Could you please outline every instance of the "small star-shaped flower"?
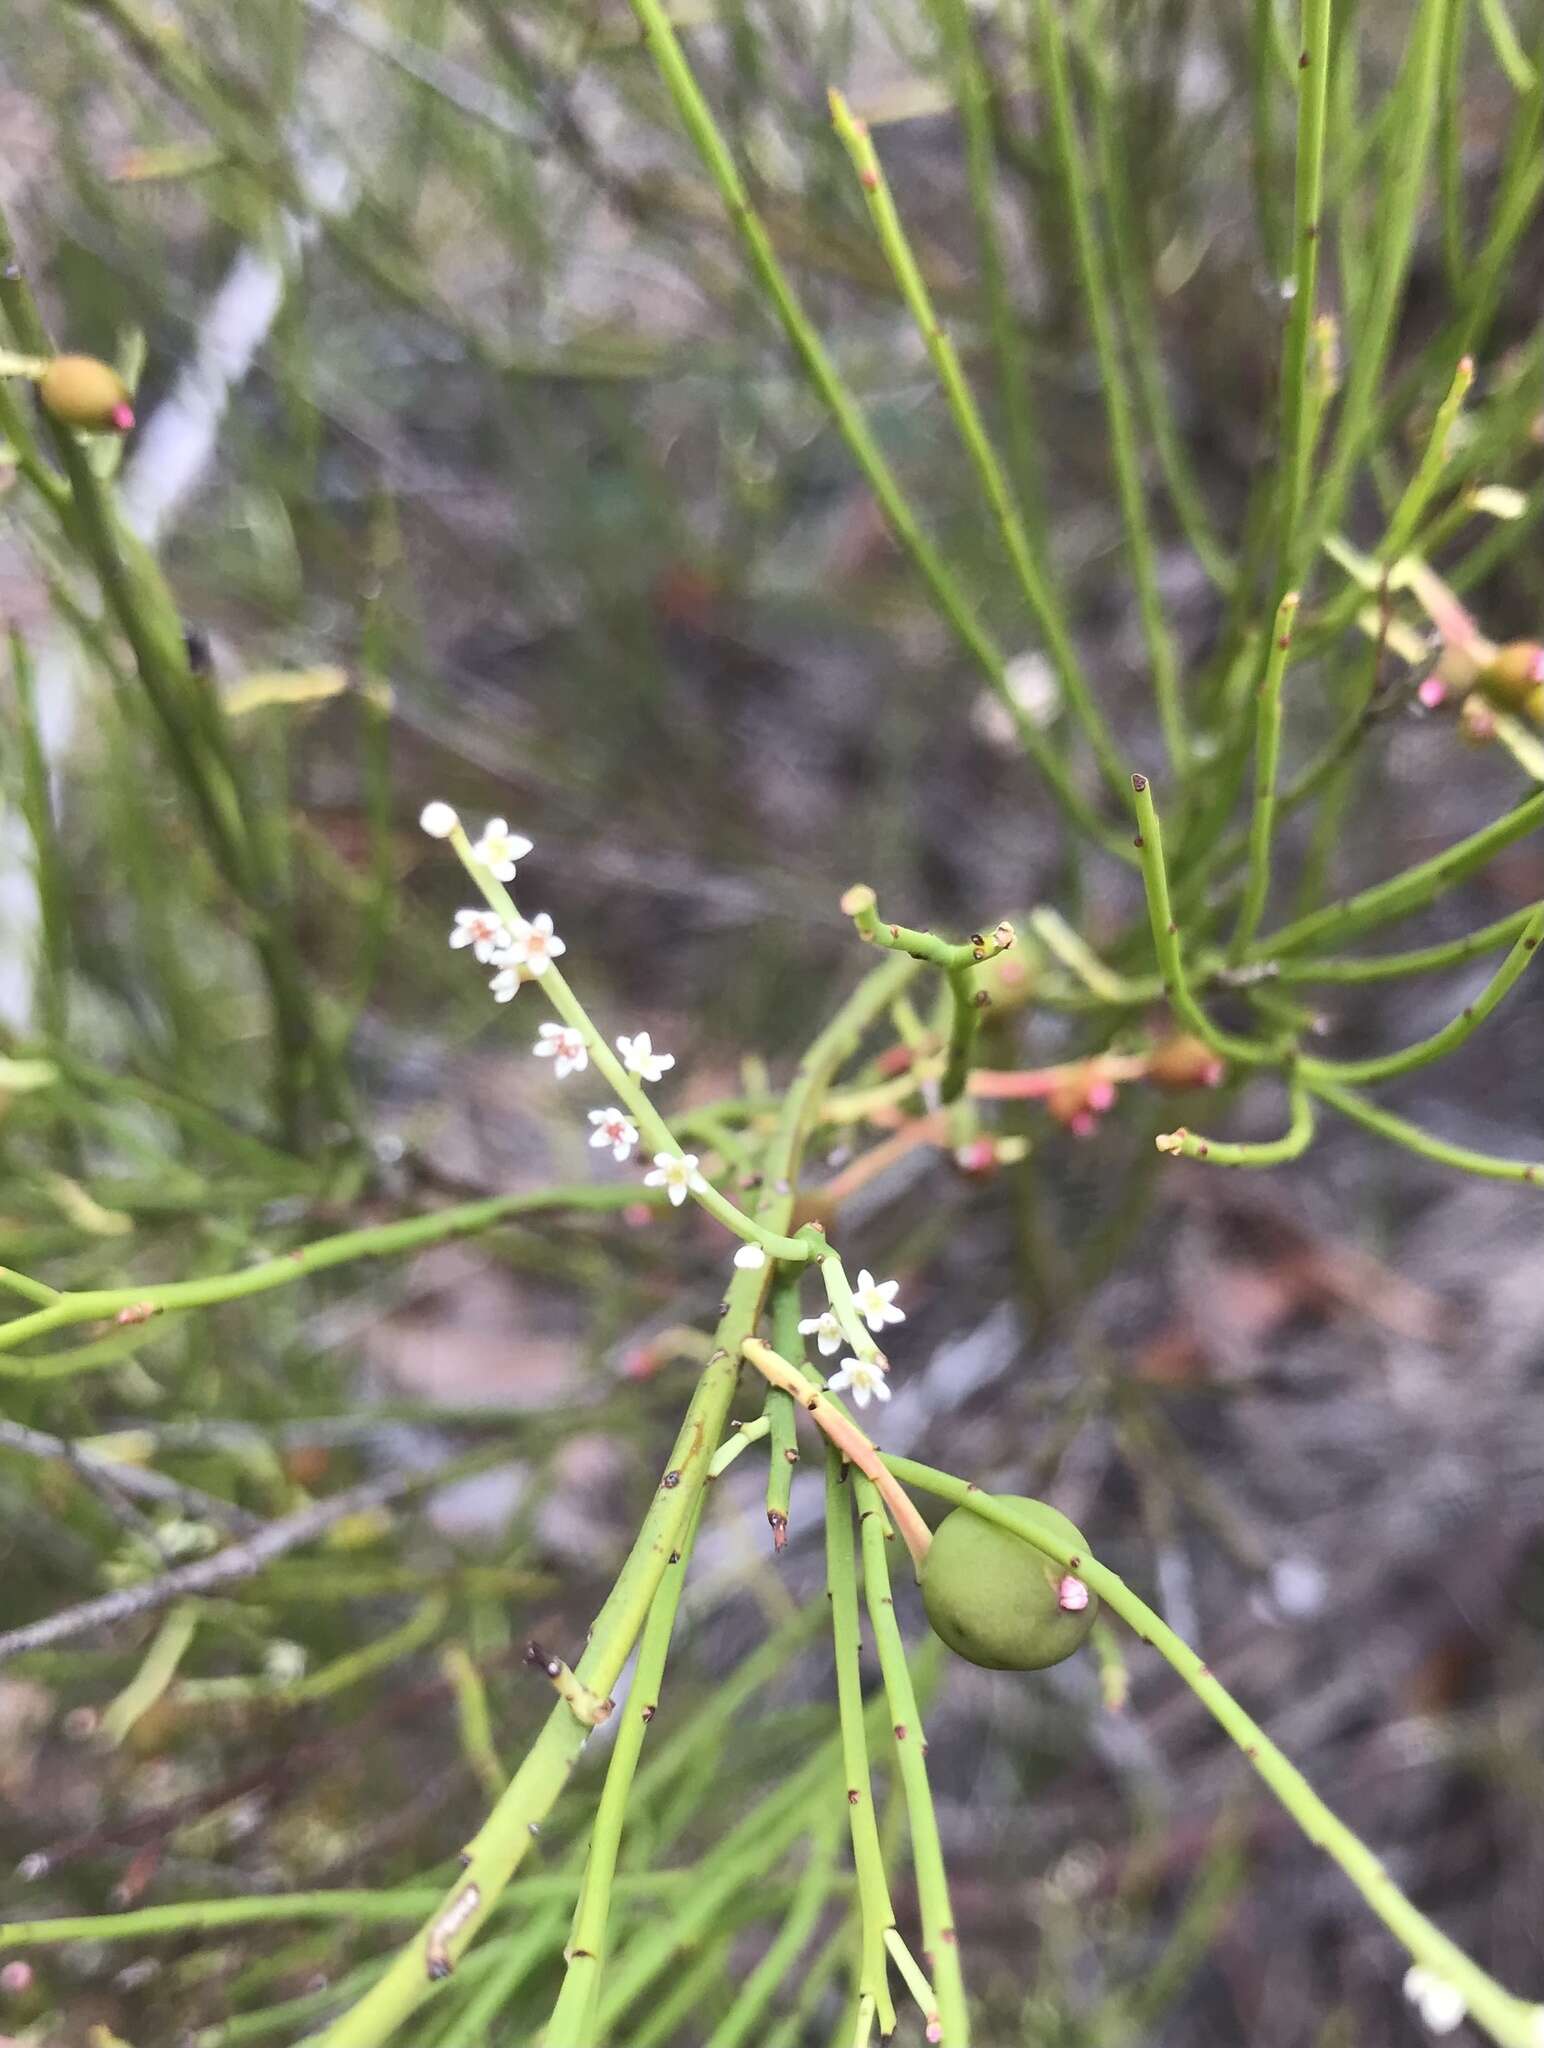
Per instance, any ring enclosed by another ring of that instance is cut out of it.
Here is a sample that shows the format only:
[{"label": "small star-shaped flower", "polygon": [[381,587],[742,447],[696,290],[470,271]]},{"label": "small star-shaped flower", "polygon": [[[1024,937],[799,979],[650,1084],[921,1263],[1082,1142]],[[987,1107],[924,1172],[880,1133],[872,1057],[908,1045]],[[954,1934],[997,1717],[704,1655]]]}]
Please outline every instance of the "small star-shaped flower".
[{"label": "small star-shaped flower", "polygon": [[880,1366],[873,1362],[850,1357],[843,1361],[840,1369],[826,1381],[827,1389],[832,1392],[850,1392],[853,1400],[860,1409],[866,1407],[872,1398],[887,1402],[891,1397],[891,1389]]},{"label": "small star-shaped flower", "polygon": [[572,1073],[583,1071],[590,1061],[583,1033],[574,1027],[552,1022],[543,1022],[539,1028],[539,1037],[533,1048],[534,1056],[553,1059],[555,1076],[560,1080]]},{"label": "small star-shaped flower", "polygon": [[798,1325],[799,1335],[815,1337],[821,1356],[833,1356],[842,1348],[843,1336],[834,1313],[828,1310],[819,1316],[802,1320]]},{"label": "small star-shaped flower", "polygon": [[485,908],[458,909],[449,939],[450,945],[454,950],[470,946],[477,961],[485,964],[491,961],[496,953],[509,944],[510,935],[506,926],[492,911]]},{"label": "small star-shaped flower", "polygon": [[705,1192],[707,1184],[698,1169],[697,1155],[660,1152],[654,1155],[654,1167],[644,1178],[645,1186],[664,1187],[673,1206],[681,1206],[689,1192]]},{"label": "small star-shaped flower", "polygon": [[498,880],[507,882],[514,879],[517,862],[532,852],[533,844],[527,839],[511,831],[505,818],[495,818],[488,821],[481,836],[474,844],[472,850],[475,857]]},{"label": "small star-shaped flower", "polygon": [[904,1322],[905,1314],[894,1305],[894,1298],[900,1284],[894,1279],[878,1283],[866,1268],[859,1272],[857,1285],[854,1290],[854,1304],[873,1332],[879,1332],[888,1324]]},{"label": "small star-shaped flower", "polygon": [[594,1148],[610,1148],[614,1159],[619,1163],[625,1163],[640,1139],[636,1124],[619,1108],[613,1106],[603,1109],[590,1111],[587,1116],[594,1127],[589,1143]]},{"label": "small star-shaped flower", "polygon": [[552,918],[545,912],[530,920],[521,920],[514,926],[507,945],[495,956],[502,967],[521,967],[530,975],[538,978],[545,974],[555,959],[566,952],[566,943],[554,933]]},{"label": "small star-shaped flower", "polygon": [[650,1033],[642,1032],[632,1036],[622,1035],[615,1041],[626,1069],[650,1083],[658,1082],[675,1063],[674,1055],[653,1052]]}]

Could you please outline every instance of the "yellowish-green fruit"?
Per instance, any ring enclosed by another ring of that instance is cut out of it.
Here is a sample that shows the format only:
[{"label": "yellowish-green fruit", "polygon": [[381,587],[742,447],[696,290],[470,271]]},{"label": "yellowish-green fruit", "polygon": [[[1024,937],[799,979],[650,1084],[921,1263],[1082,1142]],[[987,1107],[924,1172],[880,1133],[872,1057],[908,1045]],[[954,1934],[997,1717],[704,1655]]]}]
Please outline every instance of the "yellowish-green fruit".
[{"label": "yellowish-green fruit", "polygon": [[130,391],[122,378],[106,363],[85,355],[60,355],[50,362],[38,382],[39,399],[47,412],[59,422],[89,431],[126,432],[135,424]]},{"label": "yellowish-green fruit", "polygon": [[[921,1587],[928,1620],[941,1639],[965,1659],[989,1669],[1042,1669],[1062,1661],[1084,1643],[1098,1611],[1098,1602],[1069,1569],[1005,1528],[964,1506],[953,1510],[936,1531],[922,1568]],[[1087,1552],[1086,1540],[1065,1516],[1045,1503],[1019,1496],[999,1496],[999,1504],[1013,1507],[1080,1559]]]}]

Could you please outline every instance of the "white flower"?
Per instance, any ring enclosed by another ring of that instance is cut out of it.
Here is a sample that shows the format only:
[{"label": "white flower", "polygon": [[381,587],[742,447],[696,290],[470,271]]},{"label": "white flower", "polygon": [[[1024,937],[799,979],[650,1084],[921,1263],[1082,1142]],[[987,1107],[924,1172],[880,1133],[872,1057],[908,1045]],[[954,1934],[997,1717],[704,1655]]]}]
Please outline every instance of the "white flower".
[{"label": "white flower", "polygon": [[476,960],[484,964],[490,962],[498,951],[509,944],[510,935],[502,920],[486,908],[458,909],[449,942],[453,950],[471,946]]},{"label": "white flower", "polygon": [[475,857],[496,879],[507,882],[515,877],[517,863],[533,850],[532,842],[520,835],[511,832],[506,819],[495,818],[488,821],[481,836],[474,844],[472,850]]},{"label": "white flower", "polygon": [[576,1028],[552,1022],[543,1022],[539,1028],[539,1037],[533,1048],[534,1056],[553,1058],[556,1078],[563,1079],[571,1073],[584,1071],[588,1064],[588,1052],[583,1034]]},{"label": "white flower", "polygon": [[621,1109],[614,1106],[588,1112],[589,1121],[595,1126],[589,1142],[592,1147],[600,1148],[611,1147],[613,1158],[619,1163],[625,1162],[638,1142],[639,1134],[636,1125]]},{"label": "white flower", "polygon": [[854,1303],[872,1331],[878,1333],[888,1324],[904,1322],[905,1313],[894,1306],[893,1298],[898,1290],[899,1283],[895,1279],[877,1283],[868,1269],[859,1272],[857,1285],[854,1291]]},{"label": "white flower", "polygon": [[832,1356],[841,1349],[843,1341],[842,1333],[834,1313],[828,1310],[820,1316],[802,1320],[798,1325],[798,1333],[803,1336],[815,1336],[821,1356]]},{"label": "white flower", "polygon": [[286,1685],[298,1680],[306,1670],[307,1652],[303,1646],[291,1640],[279,1639],[266,1646],[263,1656],[264,1673],[268,1680],[275,1685]]},{"label": "white flower", "polygon": [[621,1053],[625,1068],[650,1083],[658,1082],[666,1071],[675,1065],[674,1055],[655,1053],[652,1048],[651,1035],[645,1031],[632,1036],[622,1035],[616,1039],[617,1050]]},{"label": "white flower", "polygon": [[518,967],[508,966],[500,969],[492,978],[489,985],[495,1001],[505,1004],[515,998],[522,984],[522,977]]},{"label": "white flower", "polygon": [[432,801],[423,808],[420,817],[420,824],[423,831],[433,838],[442,839],[450,837],[459,826],[459,817],[453,807],[441,801]]},{"label": "white flower", "polygon": [[671,1204],[679,1207],[685,1200],[688,1192],[706,1192],[707,1183],[698,1170],[698,1156],[690,1154],[676,1155],[666,1151],[654,1154],[654,1169],[644,1176],[645,1186],[666,1188]]},{"label": "white flower", "polygon": [[830,1392],[850,1391],[854,1401],[860,1409],[866,1407],[873,1397],[886,1402],[892,1395],[882,1369],[877,1363],[850,1357],[843,1361],[840,1370],[829,1378],[825,1384]]},{"label": "white flower", "polygon": [[1416,2008],[1428,2029],[1437,2034],[1451,2033],[1460,2025],[1466,2016],[1466,2001],[1458,1989],[1435,1972],[1418,1963],[1408,1970],[1403,1981],[1404,1994]]},{"label": "white flower", "polygon": [[733,1256],[733,1265],[743,1270],[758,1270],[766,1266],[767,1256],[762,1246],[746,1241],[738,1248]]},{"label": "white flower", "polygon": [[565,942],[554,933],[552,919],[547,913],[541,913],[531,920],[520,920],[513,929],[509,943],[495,956],[502,967],[523,967],[533,978],[544,975],[555,959],[567,951]]}]

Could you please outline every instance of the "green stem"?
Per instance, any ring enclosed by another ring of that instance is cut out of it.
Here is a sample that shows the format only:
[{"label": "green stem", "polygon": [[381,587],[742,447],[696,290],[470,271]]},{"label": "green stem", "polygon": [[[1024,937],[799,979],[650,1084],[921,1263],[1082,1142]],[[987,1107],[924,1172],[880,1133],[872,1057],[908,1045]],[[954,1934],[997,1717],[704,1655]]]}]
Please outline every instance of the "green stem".
[{"label": "green stem", "polygon": [[900,1480],[974,1512],[1026,1541],[1083,1579],[1102,1602],[1152,1645],[1190,1687],[1307,1836],[1339,1866],[1377,1916],[1412,1956],[1461,1991],[1471,2015],[1504,2048],[1537,2048],[1544,2009],[1512,1995],[1469,1958],[1402,1894],[1381,1861],[1322,1801],[1304,1777],[1232,1697],[1199,1656],[1124,1581],[1090,1555],[1073,1551],[1008,1503],[962,1481],[907,1459],[891,1458],[885,1462]]},{"label": "green stem", "polygon": [[633,1682],[626,1701],[590,1834],[590,1847],[572,1933],[566,1950],[567,1970],[543,2038],[550,2048],[595,2048],[594,2019],[605,1960],[612,1890],[630,1796],[646,1732],[654,1717],[687,1568],[699,1527],[704,1497],[699,1493],[677,1547],[672,1550],[644,1627]]},{"label": "green stem", "polygon": [[945,971],[951,1002],[951,1028],[938,1098],[945,1106],[956,1101],[965,1093],[982,1006],[971,981],[972,969],[1000,955],[1016,942],[1013,927],[1005,919],[989,934],[974,934],[968,942],[953,943],[939,939],[935,934],[881,921],[874,891],[862,883],[847,890],[841,903],[864,941],[937,965]]},{"label": "green stem", "polygon": [[1390,1142],[1429,1160],[1478,1177],[1544,1187],[1544,1163],[1503,1159],[1441,1140],[1420,1127],[1371,1104],[1357,1094],[1316,1076],[1307,1081],[1313,1093],[1342,1115]]},{"label": "green stem", "polygon": [[969,2048],[969,2017],[947,1876],[926,1767],[924,1731],[893,1603],[879,1491],[868,1478],[853,1471],[854,1503],[858,1514],[866,1600],[891,1716],[896,1758],[906,1802],[922,1928],[924,1957],[937,1998],[943,2048]]},{"label": "green stem", "polygon": [[1282,506],[1279,534],[1279,589],[1300,583],[1307,554],[1301,531],[1315,436],[1309,390],[1309,341],[1316,310],[1333,0],[1303,0],[1298,78],[1298,108],[1293,235],[1294,288],[1284,344],[1281,380],[1281,450]]},{"label": "green stem", "polygon": [[830,1603],[843,1765],[854,1866],[858,1885],[859,1942],[858,1991],[875,1996],[882,2033],[890,2033],[896,2021],[888,1986],[885,1934],[895,1921],[877,1825],[862,1696],[860,1629],[857,1596],[857,1573],[848,1472],[837,1449],[828,1446],[825,1473],[825,1525],[827,1592]]},{"label": "green stem", "polygon": [[1152,530],[1142,479],[1132,400],[1101,241],[1089,197],[1093,183],[1075,115],[1059,0],[1036,0],[1051,128],[1074,245],[1075,256],[1095,350],[1110,433],[1110,446],[1133,580],[1152,671],[1153,688],[1170,762],[1182,771],[1190,756],[1180,696],[1177,656],[1160,597]]},{"label": "green stem", "polygon": [[1324,957],[1272,962],[1273,978],[1281,982],[1359,984],[1418,975],[1463,963],[1481,953],[1491,951],[1515,938],[1542,905],[1518,910],[1459,939],[1392,954],[1359,958]]},{"label": "green stem", "polygon": [[[783,1550],[790,1518],[793,1476],[799,1460],[796,1437],[796,1412],[792,1393],[768,1384],[763,1413],[769,1427],[769,1461],[765,1508],[776,1551]],[[779,1355],[800,1366],[806,1358],[804,1341],[799,1333],[800,1307],[799,1269],[780,1270],[773,1279],[771,1310],[772,1342]]]},{"label": "green stem", "polygon": [[1504,961],[1478,996],[1441,1030],[1401,1051],[1358,1061],[1342,1062],[1305,1058],[1300,1062],[1300,1073],[1313,1084],[1325,1079],[1333,1083],[1363,1084],[1391,1079],[1426,1065],[1462,1045],[1491,1014],[1529,965],[1544,936],[1544,905],[1533,911]]},{"label": "green stem", "polygon": [[1007,554],[1031,613],[1040,627],[1067,702],[1083,726],[1103,774],[1113,790],[1123,789],[1126,772],[1108,726],[1093,697],[1043,562],[1031,542],[952,341],[944,329],[906,235],[866,124],[854,119],[843,95],[834,89],[828,95],[834,128],[853,163],[878,239],[929,356],[959,436],[996,521]]},{"label": "green stem", "polygon": [[1224,1058],[1246,1064],[1274,1063],[1280,1058],[1279,1051],[1221,1030],[1213,1024],[1191,991],[1170,896],[1160,823],[1150,783],[1144,775],[1132,776],[1133,800],[1150,925],[1165,995],[1174,1010],[1187,1027]]},{"label": "green stem", "polygon": [[963,134],[967,180],[975,219],[983,290],[997,371],[998,396],[1006,428],[1008,459],[1018,504],[1025,519],[1044,535],[1044,498],[1021,317],[1011,295],[999,217],[998,177],[990,111],[994,88],[978,50],[966,0],[930,0],[956,73],[956,107]]},{"label": "green stem", "polygon": [[1258,930],[1269,892],[1282,722],[1282,688],[1292,636],[1292,626],[1299,602],[1297,591],[1288,591],[1277,608],[1264,676],[1259,688],[1254,805],[1249,834],[1248,864],[1244,895],[1229,957],[1236,959],[1243,953]]},{"label": "green stem", "polygon": [[[60,1327],[112,1317],[125,1310],[171,1311],[208,1307],[291,1284],[302,1278],[357,1259],[390,1257],[431,1244],[478,1234],[514,1217],[564,1209],[614,1211],[641,1200],[662,1206],[662,1192],[582,1184],[493,1197],[406,1220],[338,1234],[235,1271],[188,1280],[59,1293],[35,1313],[0,1324],[0,1354]],[[50,1358],[13,1360],[2,1370],[14,1376],[27,1376],[26,1368],[36,1366],[45,1377]],[[125,1331],[124,1342],[133,1342],[132,1332]]]},{"label": "green stem", "polygon": [[753,1970],[745,1977],[729,2010],[707,2038],[703,2048],[742,2048],[782,1985],[797,1980],[796,1964],[813,1934],[833,1885],[832,1869],[836,1832],[829,1824],[824,1831],[811,1837],[806,1863],[781,1928]]},{"label": "green stem", "polygon": [[1342,503],[1358,464],[1373,441],[1379,423],[1377,402],[1420,219],[1420,203],[1440,99],[1441,58],[1451,0],[1421,0],[1410,31],[1403,70],[1390,100],[1389,156],[1379,194],[1374,272],[1353,338],[1348,379],[1329,468],[1317,493],[1312,528],[1315,537],[1339,522]]},{"label": "green stem", "polygon": [[1278,1139],[1254,1143],[1224,1141],[1196,1135],[1183,1127],[1155,1137],[1155,1148],[1161,1153],[1205,1161],[1213,1165],[1261,1169],[1299,1158],[1307,1149],[1313,1137],[1314,1121],[1311,1098],[1302,1086],[1294,1085],[1291,1091],[1291,1119],[1288,1130]]},{"label": "green stem", "polygon": [[1303,916],[1247,949],[1246,959],[1271,959],[1285,953],[1301,951],[1326,938],[1339,939],[1409,914],[1425,906],[1457,881],[1477,871],[1508,846],[1536,829],[1544,820],[1544,792],[1538,792],[1464,840],[1395,877]]},{"label": "green stem", "polygon": [[696,149],[743,244],[750,266],[815,390],[822,399],[897,540],[924,579],[936,605],[1010,714],[1022,744],[1041,770],[1069,821],[1096,843],[1124,858],[1124,850],[1070,777],[1056,750],[1014,697],[1000,649],[976,617],[971,603],[925,532],[836,365],[812,325],[784,271],[723,136],[685,56],[663,0],[629,0],[646,43],[686,133]]}]

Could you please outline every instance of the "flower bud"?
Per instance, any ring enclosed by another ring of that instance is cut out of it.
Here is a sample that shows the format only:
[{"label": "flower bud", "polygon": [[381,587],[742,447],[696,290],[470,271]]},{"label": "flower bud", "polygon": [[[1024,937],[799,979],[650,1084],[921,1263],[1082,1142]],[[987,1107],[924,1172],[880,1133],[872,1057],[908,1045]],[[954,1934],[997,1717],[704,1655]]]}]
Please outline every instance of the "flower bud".
[{"label": "flower bud", "polygon": [[1479,686],[1493,701],[1509,710],[1526,710],[1537,716],[1535,706],[1544,690],[1544,645],[1530,640],[1508,643],[1497,649],[1492,659],[1479,673]]},{"label": "flower bud", "polygon": [[421,829],[429,836],[439,839],[449,838],[455,831],[459,822],[458,815],[452,806],[442,801],[432,801],[423,808],[420,818]]},{"label": "flower bud", "polygon": [[1156,1044],[1149,1058],[1147,1077],[1158,1088],[1177,1092],[1218,1087],[1225,1075],[1225,1065],[1218,1055],[1199,1038],[1191,1034],[1176,1034]]},{"label": "flower bud", "polygon": [[1117,1096],[1115,1085],[1103,1072],[1098,1062],[1091,1060],[1068,1070],[1045,1097],[1047,1110],[1053,1118],[1076,1136],[1089,1137],[1096,1131],[1098,1118],[1114,1106]]},{"label": "flower bud", "polygon": [[86,355],[60,355],[49,363],[38,382],[39,401],[52,418],[61,423],[88,431],[126,433],[136,424],[128,385],[110,365]]}]

